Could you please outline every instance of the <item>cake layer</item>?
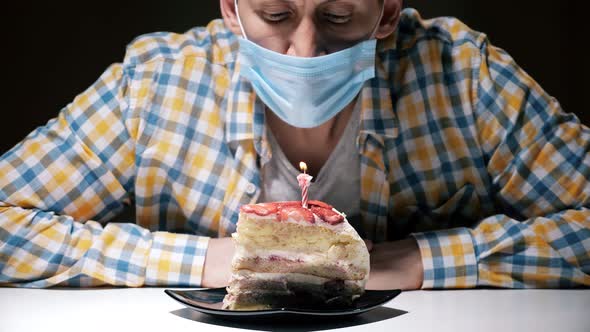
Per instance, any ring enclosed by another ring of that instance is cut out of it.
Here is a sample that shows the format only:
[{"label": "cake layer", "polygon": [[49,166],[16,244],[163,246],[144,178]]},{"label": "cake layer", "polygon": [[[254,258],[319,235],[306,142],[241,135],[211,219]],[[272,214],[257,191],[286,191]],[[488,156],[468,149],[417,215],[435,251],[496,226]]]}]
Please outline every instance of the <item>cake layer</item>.
[{"label": "cake layer", "polygon": [[[351,244],[364,245],[352,227],[347,223],[343,223],[336,225],[332,225],[325,223],[318,225],[299,222],[277,222],[275,218],[261,217],[256,215],[241,213],[237,228],[237,232],[233,235],[237,243],[247,247],[268,250],[290,250],[304,253],[317,252],[326,252],[333,246],[343,247]],[[348,254],[344,250],[338,259],[347,259]]]},{"label": "cake layer", "polygon": [[260,290],[254,291],[244,291],[237,294],[228,294],[224,299],[224,304],[222,308],[232,310],[259,310],[284,307],[305,308],[316,308],[321,305],[323,309],[331,307],[347,306],[351,304],[353,299],[349,297],[341,296],[330,298],[329,301],[322,297],[317,297],[316,293],[293,293],[275,292]]},{"label": "cake layer", "polygon": [[297,273],[334,279],[349,280],[363,280],[367,274],[366,269],[345,261],[333,260],[327,257],[318,256],[308,260],[299,258],[292,259],[287,257],[276,256],[260,257],[240,257],[236,255],[232,262],[232,269],[235,271],[243,269],[255,272],[270,273]]},{"label": "cake layer", "polygon": [[233,294],[243,290],[249,290],[264,289],[270,291],[283,292],[296,291],[299,289],[311,290],[318,293],[327,294],[335,294],[339,293],[353,295],[358,294],[362,294],[364,287],[364,281],[360,280],[343,280],[326,278],[297,273],[261,273],[242,270],[233,274],[227,289],[229,294]]},{"label": "cake layer", "polygon": [[289,222],[285,223],[277,222],[275,218],[257,216],[257,215],[241,213],[238,225],[236,238],[239,243],[253,248],[274,249],[288,248],[304,252],[323,251],[327,251],[334,243],[341,242],[344,244],[355,241],[353,234],[341,233],[339,231],[344,228],[341,224],[334,226],[327,224],[324,226],[317,226],[302,222]]},{"label": "cake layer", "polygon": [[228,295],[223,303],[225,308],[236,310],[249,310],[281,306],[296,305],[300,307],[320,304],[333,305],[349,304],[363,292],[364,282],[336,280],[293,273],[286,274],[274,273],[253,273],[245,271],[240,271],[233,275],[228,288]]}]

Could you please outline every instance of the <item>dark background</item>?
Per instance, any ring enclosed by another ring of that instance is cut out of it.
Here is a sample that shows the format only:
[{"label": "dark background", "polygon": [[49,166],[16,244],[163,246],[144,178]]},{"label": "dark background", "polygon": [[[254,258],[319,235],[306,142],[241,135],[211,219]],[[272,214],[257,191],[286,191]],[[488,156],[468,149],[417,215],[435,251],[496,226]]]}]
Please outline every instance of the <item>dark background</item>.
[{"label": "dark background", "polygon": [[[96,80],[111,63],[121,61],[127,44],[137,35],[157,31],[183,32],[194,26],[204,25],[212,19],[220,17],[218,0],[168,1],[129,0],[125,1],[104,0],[96,2],[77,2],[77,6],[57,1],[37,4],[25,2],[3,10],[6,19],[2,20],[4,67],[3,109],[0,124],[0,155],[12,147],[36,127],[44,124]],[[406,0],[404,5],[417,8],[424,18],[445,15],[457,17],[476,30],[486,32],[492,43],[508,51],[524,69],[542,85],[546,91],[558,99],[566,111],[576,113],[585,124],[590,124],[590,115],[583,101],[590,85],[577,77],[589,76],[588,56],[581,49],[581,42],[587,43],[588,36],[582,36],[581,8],[577,1],[501,0]]]}]

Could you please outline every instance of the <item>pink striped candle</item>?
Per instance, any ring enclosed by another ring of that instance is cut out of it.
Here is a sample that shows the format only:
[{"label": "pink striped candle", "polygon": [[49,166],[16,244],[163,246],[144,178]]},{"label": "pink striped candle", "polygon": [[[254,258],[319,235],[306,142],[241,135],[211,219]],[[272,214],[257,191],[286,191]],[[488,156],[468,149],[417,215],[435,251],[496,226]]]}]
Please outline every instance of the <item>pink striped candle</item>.
[{"label": "pink striped candle", "polygon": [[307,167],[306,163],[302,162],[300,162],[299,167],[300,165],[300,168],[303,173],[302,173],[297,176],[297,180],[302,192],[302,200],[301,200],[303,208],[307,208],[308,195],[308,191],[310,184],[311,181],[313,177],[307,174],[306,175]]}]

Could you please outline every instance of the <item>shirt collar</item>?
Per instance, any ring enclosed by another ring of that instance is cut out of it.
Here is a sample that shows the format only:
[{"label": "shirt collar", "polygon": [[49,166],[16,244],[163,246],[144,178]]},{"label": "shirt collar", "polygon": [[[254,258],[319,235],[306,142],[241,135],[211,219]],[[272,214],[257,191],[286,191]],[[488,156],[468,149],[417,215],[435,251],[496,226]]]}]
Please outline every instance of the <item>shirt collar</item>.
[{"label": "shirt collar", "polygon": [[266,138],[265,126],[264,105],[261,100],[257,97],[249,81],[240,75],[240,57],[238,54],[235,59],[234,70],[231,76],[230,88],[227,97],[227,104],[225,128],[226,136],[226,140],[231,146],[236,144],[241,141],[253,141],[256,151],[263,159],[263,163],[270,158],[270,150],[268,142]]},{"label": "shirt collar", "polygon": [[398,130],[397,121],[394,110],[394,99],[393,88],[395,83],[393,74],[396,65],[391,58],[395,48],[395,34],[383,40],[380,40],[377,46],[377,52],[375,62],[375,77],[365,83],[359,95],[360,101],[362,104],[361,113],[360,134],[369,134],[377,137],[381,141],[383,137],[396,138]]}]

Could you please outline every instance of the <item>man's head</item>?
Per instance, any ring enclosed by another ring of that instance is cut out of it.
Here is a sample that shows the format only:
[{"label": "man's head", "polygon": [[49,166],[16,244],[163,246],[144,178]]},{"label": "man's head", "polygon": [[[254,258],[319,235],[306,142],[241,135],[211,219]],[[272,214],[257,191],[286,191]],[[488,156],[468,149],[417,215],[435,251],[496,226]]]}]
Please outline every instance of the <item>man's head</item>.
[{"label": "man's head", "polygon": [[371,38],[381,39],[387,37],[395,30],[401,10],[402,0],[238,0],[238,10],[234,7],[235,0],[220,0],[222,14],[226,25],[231,31],[238,35],[242,35],[240,20],[248,39],[266,48],[280,53],[303,57],[311,57],[335,52],[351,46],[361,41]]}]

